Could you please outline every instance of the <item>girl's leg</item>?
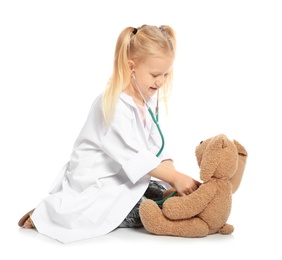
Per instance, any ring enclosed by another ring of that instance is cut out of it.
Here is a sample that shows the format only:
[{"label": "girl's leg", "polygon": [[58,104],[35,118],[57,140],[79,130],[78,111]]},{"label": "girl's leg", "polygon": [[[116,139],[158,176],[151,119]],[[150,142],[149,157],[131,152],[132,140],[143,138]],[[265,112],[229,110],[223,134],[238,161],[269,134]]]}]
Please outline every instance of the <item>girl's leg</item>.
[{"label": "girl's leg", "polygon": [[141,227],[143,226],[139,215],[139,207],[141,203],[144,199],[144,197],[142,197],[129,213],[127,216],[120,225],[119,227],[124,228],[136,228]]},{"label": "girl's leg", "polygon": [[119,227],[137,228],[143,226],[139,213],[139,207],[143,200],[150,199],[155,200],[159,200],[163,198],[163,195],[166,190],[163,186],[156,181],[151,180],[147,189],[144,195],[138,202],[123,221],[120,225]]}]

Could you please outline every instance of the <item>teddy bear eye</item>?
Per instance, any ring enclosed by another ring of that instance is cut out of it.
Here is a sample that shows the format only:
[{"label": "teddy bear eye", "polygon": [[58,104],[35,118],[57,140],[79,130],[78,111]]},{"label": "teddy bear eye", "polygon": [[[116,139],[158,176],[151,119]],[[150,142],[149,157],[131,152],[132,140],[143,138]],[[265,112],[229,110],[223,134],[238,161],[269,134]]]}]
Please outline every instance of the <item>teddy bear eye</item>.
[{"label": "teddy bear eye", "polygon": [[204,142],[202,141],[199,143],[202,144]]}]

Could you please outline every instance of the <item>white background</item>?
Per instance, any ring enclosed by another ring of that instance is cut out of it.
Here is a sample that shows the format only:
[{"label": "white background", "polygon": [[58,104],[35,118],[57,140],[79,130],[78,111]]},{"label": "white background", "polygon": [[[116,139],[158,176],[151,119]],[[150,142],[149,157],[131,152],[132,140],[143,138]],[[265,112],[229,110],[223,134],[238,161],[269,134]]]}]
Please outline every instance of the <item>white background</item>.
[{"label": "white background", "polygon": [[[281,1],[242,0],[232,1],[181,1],[153,0],[131,1],[127,0],[79,1],[30,1],[1,0],[0,5],[0,51],[1,183],[0,197],[1,201],[1,259],[14,259],[19,256],[25,259],[97,259],[97,254],[103,259],[113,258],[132,259],[156,258],[193,259],[217,259],[260,258],[281,259],[281,185],[281,128],[282,16]],[[144,24],[161,25],[166,23],[175,29],[178,42],[177,56],[174,67],[175,73],[174,86],[167,116],[161,115],[161,121],[167,142],[170,147],[178,169],[198,179],[198,169],[193,151],[200,141],[221,133],[240,142],[248,150],[249,156],[243,180],[239,189],[233,196],[233,206],[229,221],[236,229],[230,236],[215,235],[197,239],[162,237],[153,236],[142,230],[118,230],[106,236],[65,245],[41,235],[35,231],[18,228],[17,222],[24,213],[36,206],[46,194],[56,175],[69,158],[72,146],[85,120],[93,100],[104,88],[111,73],[115,43],[120,31],[128,26],[138,27]]]}]

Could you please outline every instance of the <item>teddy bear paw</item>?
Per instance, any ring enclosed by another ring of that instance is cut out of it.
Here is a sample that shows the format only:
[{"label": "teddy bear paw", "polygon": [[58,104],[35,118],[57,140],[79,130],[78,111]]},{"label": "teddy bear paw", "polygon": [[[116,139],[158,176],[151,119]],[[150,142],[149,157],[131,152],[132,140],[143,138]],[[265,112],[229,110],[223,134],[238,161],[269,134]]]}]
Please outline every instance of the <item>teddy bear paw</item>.
[{"label": "teddy bear paw", "polygon": [[229,224],[225,224],[219,231],[220,234],[227,235],[233,233],[234,229],[234,228],[233,226]]}]

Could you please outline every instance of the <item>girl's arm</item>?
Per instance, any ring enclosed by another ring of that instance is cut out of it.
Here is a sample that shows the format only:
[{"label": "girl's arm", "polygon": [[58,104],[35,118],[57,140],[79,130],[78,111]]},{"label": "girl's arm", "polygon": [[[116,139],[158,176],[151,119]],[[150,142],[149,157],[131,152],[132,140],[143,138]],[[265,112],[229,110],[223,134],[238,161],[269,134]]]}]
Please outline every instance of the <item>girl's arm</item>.
[{"label": "girl's arm", "polygon": [[170,184],[171,186],[177,190],[178,194],[183,195],[187,195],[191,193],[197,189],[201,184],[200,182],[195,180],[189,176],[176,170],[171,160],[165,160],[160,163],[159,166],[152,170],[149,174],[151,176],[159,179]]}]

